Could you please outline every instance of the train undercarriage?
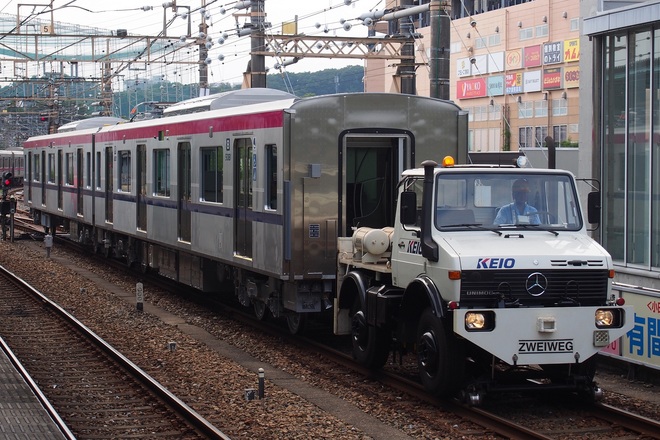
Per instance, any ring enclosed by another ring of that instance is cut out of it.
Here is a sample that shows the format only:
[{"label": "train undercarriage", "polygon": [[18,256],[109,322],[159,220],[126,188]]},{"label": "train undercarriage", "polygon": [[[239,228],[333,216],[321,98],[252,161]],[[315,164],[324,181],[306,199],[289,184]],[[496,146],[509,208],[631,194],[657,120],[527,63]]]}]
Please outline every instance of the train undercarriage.
[{"label": "train undercarriage", "polygon": [[262,320],[272,317],[285,319],[289,330],[293,334],[298,334],[305,328],[308,313],[298,310],[306,308],[317,311],[330,309],[332,303],[329,294],[332,284],[325,281],[315,281],[304,283],[290,283],[240,267],[233,266],[189,253],[161,246],[133,237],[98,228],[93,228],[89,225],[57,217],[45,213],[33,212],[34,222],[43,225],[46,235],[58,231],[63,235],[68,235],[70,239],[88,247],[93,253],[122,261],[128,266],[143,272],[158,273],[159,275],[207,293],[227,293],[230,289],[241,305],[252,308],[257,319]]}]

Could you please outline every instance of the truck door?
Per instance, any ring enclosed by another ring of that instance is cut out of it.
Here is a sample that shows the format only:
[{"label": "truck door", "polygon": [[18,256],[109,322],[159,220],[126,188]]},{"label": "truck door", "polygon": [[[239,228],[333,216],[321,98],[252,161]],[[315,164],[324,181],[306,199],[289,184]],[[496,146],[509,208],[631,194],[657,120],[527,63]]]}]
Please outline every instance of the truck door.
[{"label": "truck door", "polygon": [[241,138],[234,141],[234,162],[235,166],[234,173],[235,204],[234,223],[234,242],[235,255],[247,258],[252,258],[252,204],[254,163],[252,142],[250,138]]},{"label": "truck door", "polygon": [[422,204],[423,194],[423,179],[412,180],[404,181],[403,186],[404,191],[416,192],[416,210],[418,214],[415,222],[411,224],[406,224],[401,227],[396,227],[394,233],[392,240],[392,256],[391,254],[393,280],[400,286],[407,285],[421,272],[424,265],[424,258],[421,253],[421,241],[420,237]]}]

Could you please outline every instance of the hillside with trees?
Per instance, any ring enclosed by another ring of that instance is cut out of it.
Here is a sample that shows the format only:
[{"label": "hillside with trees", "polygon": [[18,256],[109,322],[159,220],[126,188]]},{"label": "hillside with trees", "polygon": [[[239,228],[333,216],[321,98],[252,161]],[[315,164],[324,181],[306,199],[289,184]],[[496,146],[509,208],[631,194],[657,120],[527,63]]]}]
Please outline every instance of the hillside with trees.
[{"label": "hillside with trees", "polygon": [[355,65],[339,69],[327,69],[317,72],[270,74],[267,75],[267,87],[285,91],[300,97],[306,96],[323,95],[337,93],[345,93],[362,92],[364,89],[363,85],[364,67]]}]

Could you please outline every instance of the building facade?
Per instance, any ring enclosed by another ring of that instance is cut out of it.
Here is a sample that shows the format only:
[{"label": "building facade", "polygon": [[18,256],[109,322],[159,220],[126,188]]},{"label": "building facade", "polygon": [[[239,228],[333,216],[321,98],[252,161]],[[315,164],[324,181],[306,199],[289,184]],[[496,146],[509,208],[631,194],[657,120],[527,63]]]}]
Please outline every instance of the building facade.
[{"label": "building facade", "polygon": [[[469,112],[470,123],[469,144],[471,151],[515,151],[521,148],[545,147],[545,138],[550,135],[560,147],[577,147],[579,140],[579,106],[578,89],[580,73],[580,5],[573,0],[535,0],[531,1],[454,1],[450,12],[451,22],[450,63],[450,99]],[[416,56],[419,66],[416,71],[417,95],[429,95],[430,85],[428,62],[431,38],[428,13],[413,17],[414,30],[421,37],[416,40]],[[396,74],[396,66],[377,60],[368,60],[364,85],[367,91],[400,92]],[[401,1],[389,1],[389,8],[399,7]]]},{"label": "building facade", "polygon": [[592,139],[582,136],[592,147],[581,154],[591,154],[593,175],[601,182],[603,214],[600,232],[601,242],[611,254],[617,268],[616,282],[621,291],[629,295],[635,306],[635,325],[623,354],[639,362],[660,367],[660,1],[625,1],[590,0],[582,2],[583,32],[590,40],[591,66],[586,66],[580,88],[585,104],[581,112],[581,124],[593,126]]}]

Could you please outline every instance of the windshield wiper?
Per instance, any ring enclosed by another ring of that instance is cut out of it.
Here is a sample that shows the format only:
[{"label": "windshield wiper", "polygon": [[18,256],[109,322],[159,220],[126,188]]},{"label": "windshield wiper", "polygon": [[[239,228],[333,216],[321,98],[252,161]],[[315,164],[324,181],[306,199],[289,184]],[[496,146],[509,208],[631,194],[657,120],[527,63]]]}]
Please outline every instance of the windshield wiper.
[{"label": "windshield wiper", "polygon": [[473,228],[481,230],[487,230],[496,233],[501,236],[502,234],[500,231],[494,228],[491,228],[483,226],[483,224],[479,223],[461,223],[459,224],[440,225],[440,228],[459,228],[457,227]]}]

